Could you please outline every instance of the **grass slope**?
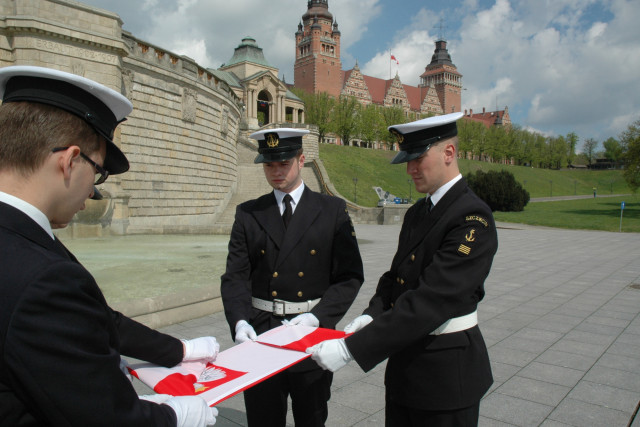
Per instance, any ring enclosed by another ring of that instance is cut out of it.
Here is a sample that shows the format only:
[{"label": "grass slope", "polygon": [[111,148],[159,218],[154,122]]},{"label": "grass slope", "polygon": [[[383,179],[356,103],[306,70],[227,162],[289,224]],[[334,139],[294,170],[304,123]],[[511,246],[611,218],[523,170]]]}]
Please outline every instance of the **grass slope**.
[{"label": "grass slope", "polygon": [[[378,186],[399,197],[416,199],[424,195],[416,193],[412,182],[406,172],[406,164],[394,165],[389,164],[396,152],[320,144],[320,156],[334,186],[342,196],[362,206],[375,207],[379,198],[372,187]],[[551,202],[529,203],[523,212],[495,213],[496,220],[502,221],[555,227],[619,231],[621,201],[625,201],[622,223],[622,232],[640,232],[640,209],[638,196],[628,196]],[[592,195],[595,186],[598,196],[631,193],[619,170],[592,171],[588,170],[553,170],[461,160],[460,168],[463,175],[478,170],[508,170],[529,192],[532,198],[555,196]],[[357,177],[357,184],[352,179]]]}]

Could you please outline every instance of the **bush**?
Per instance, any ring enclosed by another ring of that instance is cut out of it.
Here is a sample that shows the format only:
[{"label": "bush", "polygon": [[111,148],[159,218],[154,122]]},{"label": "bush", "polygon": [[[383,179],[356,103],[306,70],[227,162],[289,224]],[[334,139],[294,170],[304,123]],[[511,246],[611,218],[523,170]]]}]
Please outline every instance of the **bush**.
[{"label": "bush", "polygon": [[516,181],[513,174],[507,171],[492,171],[484,172],[479,170],[474,173],[470,173],[466,177],[469,187],[483,200],[488,204],[492,211],[501,211],[505,212],[514,211],[522,211],[530,199],[529,193],[524,189],[520,183]]}]

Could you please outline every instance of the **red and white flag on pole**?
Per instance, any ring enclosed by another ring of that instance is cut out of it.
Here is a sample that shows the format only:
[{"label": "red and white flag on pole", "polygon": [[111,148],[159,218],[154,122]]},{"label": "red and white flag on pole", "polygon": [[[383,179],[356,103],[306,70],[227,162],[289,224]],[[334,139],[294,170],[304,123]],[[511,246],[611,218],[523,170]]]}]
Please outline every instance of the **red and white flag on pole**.
[{"label": "red and white flag on pole", "polygon": [[296,325],[287,327],[283,325],[259,335],[257,341],[248,341],[220,352],[213,364],[197,361],[184,362],[172,368],[166,368],[148,363],[141,363],[128,366],[131,374],[152,388],[156,393],[176,396],[187,395],[199,395],[212,406],[270,377],[307,358],[310,354],[305,353],[305,349],[325,340],[346,337],[345,333],[340,331]]},{"label": "red and white flag on pole", "polygon": [[391,55],[391,59],[392,61],[396,61],[396,64],[399,65],[399,62],[397,58],[392,54]]}]

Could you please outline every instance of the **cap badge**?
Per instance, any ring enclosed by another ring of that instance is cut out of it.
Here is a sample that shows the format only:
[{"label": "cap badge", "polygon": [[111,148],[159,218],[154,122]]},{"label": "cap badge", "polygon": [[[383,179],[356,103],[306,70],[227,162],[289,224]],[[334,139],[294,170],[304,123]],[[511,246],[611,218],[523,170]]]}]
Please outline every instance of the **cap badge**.
[{"label": "cap badge", "polygon": [[396,130],[392,128],[391,132],[394,137],[395,137],[398,144],[402,144],[404,141],[404,136]]},{"label": "cap badge", "polygon": [[278,146],[279,142],[277,135],[273,134],[267,134],[266,137],[266,143],[269,148],[273,148]]}]

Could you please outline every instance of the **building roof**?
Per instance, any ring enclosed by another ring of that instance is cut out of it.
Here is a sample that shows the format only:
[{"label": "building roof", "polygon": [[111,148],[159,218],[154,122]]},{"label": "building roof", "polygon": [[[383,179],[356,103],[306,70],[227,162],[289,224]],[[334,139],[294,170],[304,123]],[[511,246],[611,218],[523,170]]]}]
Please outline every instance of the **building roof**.
[{"label": "building roof", "polygon": [[257,44],[255,39],[247,35],[242,41],[234,50],[234,54],[227,64],[225,64],[221,67],[227,67],[244,62],[249,62],[271,68],[275,68],[265,59],[262,49]]},{"label": "building roof", "polygon": [[328,7],[328,0],[308,0],[308,9],[305,13],[302,18],[305,21],[311,18],[319,17],[323,17],[329,20],[333,21],[333,15],[329,12]]},{"label": "building roof", "polygon": [[217,78],[221,80],[226,82],[229,86],[239,88],[243,87],[240,81],[235,74],[225,71],[217,70],[208,68],[207,71],[209,72]]},{"label": "building roof", "polygon": [[388,82],[391,82],[391,80],[385,80],[365,75],[362,75],[368,88],[371,96],[372,102],[376,104],[383,105],[384,103],[384,99],[386,95],[388,86]]},{"label": "building roof", "polygon": [[492,126],[506,125],[511,123],[507,107],[505,107],[505,110],[491,111],[486,111],[484,107],[481,113],[473,113],[472,109],[468,111],[466,109],[464,112],[463,118],[482,123],[488,128]]}]

